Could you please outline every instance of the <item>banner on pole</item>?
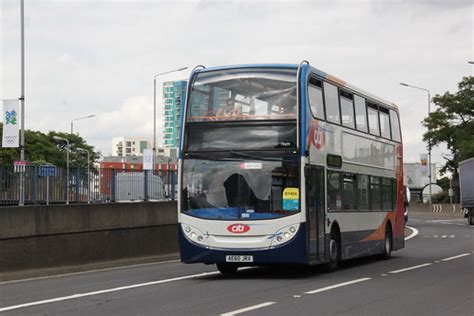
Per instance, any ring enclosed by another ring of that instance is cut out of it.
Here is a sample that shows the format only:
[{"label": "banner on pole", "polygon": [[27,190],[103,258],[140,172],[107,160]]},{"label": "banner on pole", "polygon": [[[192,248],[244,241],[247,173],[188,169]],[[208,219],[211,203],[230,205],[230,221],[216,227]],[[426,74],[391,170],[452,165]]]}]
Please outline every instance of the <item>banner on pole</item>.
[{"label": "banner on pole", "polygon": [[421,174],[422,176],[426,176],[428,173],[428,159],[427,154],[420,154],[421,170]]},{"label": "banner on pole", "polygon": [[3,100],[3,127],[2,148],[15,148],[19,147],[19,100]]},{"label": "banner on pole", "polygon": [[148,149],[144,149],[143,152],[143,170],[153,170],[153,150]]}]

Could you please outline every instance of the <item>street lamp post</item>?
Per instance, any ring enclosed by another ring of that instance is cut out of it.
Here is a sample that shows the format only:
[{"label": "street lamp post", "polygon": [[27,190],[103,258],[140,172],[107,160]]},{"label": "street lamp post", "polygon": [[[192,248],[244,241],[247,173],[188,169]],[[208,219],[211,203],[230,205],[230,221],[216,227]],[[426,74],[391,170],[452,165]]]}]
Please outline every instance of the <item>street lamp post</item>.
[{"label": "street lamp post", "polygon": [[[21,93],[20,97],[21,107],[21,115],[20,122],[21,120],[20,141],[20,160],[23,161],[25,160],[25,51],[24,24],[24,0],[21,0],[20,5],[20,17],[21,29],[20,33],[21,41]],[[25,200],[25,176],[24,172],[20,172],[20,190],[19,205],[23,207]]]},{"label": "street lamp post", "polygon": [[87,153],[87,174],[88,192],[88,203],[90,203],[90,151],[82,148],[77,148],[78,151],[85,152]]},{"label": "street lamp post", "polygon": [[86,119],[95,117],[95,115],[88,115],[88,116],[76,118],[72,120],[71,121],[70,126],[71,124],[71,134],[73,134],[73,123],[74,121]]},{"label": "street lamp post", "polygon": [[181,68],[180,68],[164,72],[155,74],[154,77],[154,113],[153,117],[154,121],[153,126],[154,126],[153,139],[153,160],[155,160],[156,152],[156,78],[159,76],[175,72],[183,71],[189,68],[187,67],[183,67]]},{"label": "street lamp post", "polygon": [[66,157],[67,155],[66,176],[67,179],[66,184],[66,194],[67,192],[66,200],[66,204],[69,204],[69,151],[70,147],[69,140],[65,138],[57,136],[53,136],[53,139],[57,141],[61,141],[66,142]]},{"label": "street lamp post", "polygon": [[[432,180],[431,159],[431,141],[432,140],[428,139],[428,168],[429,188],[429,204],[432,204]],[[427,92],[428,96],[428,115],[430,114],[431,96],[430,90],[420,87],[411,85],[404,83],[400,83],[400,85],[420,90]]]}]

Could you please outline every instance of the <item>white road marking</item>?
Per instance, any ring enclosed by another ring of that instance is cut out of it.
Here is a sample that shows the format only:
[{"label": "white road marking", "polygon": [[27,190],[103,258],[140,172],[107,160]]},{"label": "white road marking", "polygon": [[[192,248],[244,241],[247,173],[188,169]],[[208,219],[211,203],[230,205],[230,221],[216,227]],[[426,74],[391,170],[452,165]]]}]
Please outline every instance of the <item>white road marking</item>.
[{"label": "white road marking", "polygon": [[472,255],[469,253],[465,253],[463,254],[462,254],[455,256],[443,259],[440,260],[442,261],[448,261],[459,258],[466,256]]},{"label": "white road marking", "polygon": [[360,278],[362,279],[358,279],[351,281],[345,282],[329,286],[318,289],[313,290],[305,292],[305,294],[314,294],[330,290],[341,287],[357,283],[366,281],[372,279],[370,278]]},{"label": "white road marking", "polygon": [[451,235],[448,237],[453,238],[455,237],[455,235]]},{"label": "white road marking", "polygon": [[0,285],[10,284],[15,283],[31,281],[56,278],[78,275],[87,274],[98,272],[102,272],[139,267],[143,267],[153,265],[159,265],[169,263],[181,262],[177,259],[175,260],[171,260],[155,262],[136,264],[119,266],[107,268],[95,269],[91,270],[83,271],[68,273],[53,275],[37,277],[28,278],[10,281],[0,282]]},{"label": "white road marking", "polygon": [[437,238],[438,238],[438,235],[435,235],[432,237]]},{"label": "white road marking", "polygon": [[8,311],[28,307],[46,304],[61,301],[69,300],[84,297],[102,294],[143,287],[183,280],[201,277],[206,276],[219,274],[220,272],[216,271],[214,272],[206,272],[198,274],[190,275],[155,281],[124,286],[108,289],[76,294],[39,301],[31,302],[22,304],[3,307],[0,307],[0,312]]},{"label": "white road marking", "polygon": [[386,274],[381,274],[381,276],[386,277],[384,276],[389,276]]},{"label": "white road marking", "polygon": [[409,236],[405,237],[405,241],[410,239],[418,235],[419,233],[419,232],[416,228],[409,226],[407,226],[405,227],[412,230],[412,232]]},{"label": "white road marking", "polygon": [[277,303],[275,302],[267,302],[263,303],[255,305],[240,309],[225,313],[219,315],[222,316],[231,316],[243,313],[261,308],[266,307]]},{"label": "white road marking", "polygon": [[446,238],[448,236],[446,235],[442,235],[441,238]]},{"label": "white road marking", "polygon": [[300,295],[293,295],[294,298],[300,298],[302,296]]},{"label": "white road marking", "polygon": [[398,270],[390,271],[388,273],[395,274],[407,271],[424,267],[432,265],[432,263],[426,263],[424,264],[423,264],[406,268]]}]

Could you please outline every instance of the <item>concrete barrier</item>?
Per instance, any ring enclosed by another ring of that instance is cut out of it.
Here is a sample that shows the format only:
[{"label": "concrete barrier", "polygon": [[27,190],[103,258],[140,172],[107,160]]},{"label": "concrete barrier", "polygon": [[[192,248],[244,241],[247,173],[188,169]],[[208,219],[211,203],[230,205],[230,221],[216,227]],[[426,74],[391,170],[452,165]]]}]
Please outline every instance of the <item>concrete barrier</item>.
[{"label": "concrete barrier", "polygon": [[92,263],[102,261],[171,254],[178,251],[176,202],[150,202],[146,203],[122,203],[106,204],[6,207],[0,208],[0,272],[16,271],[26,269],[35,269]]},{"label": "concrete barrier", "polygon": [[436,203],[431,205],[427,204],[415,203],[409,204],[409,213],[437,213],[455,215],[464,215],[466,210],[461,208],[460,204],[446,204],[448,203],[440,204]]},{"label": "concrete barrier", "polygon": [[[38,206],[0,207],[0,273],[24,270],[87,264],[98,262],[173,254],[178,253],[177,217],[176,202],[145,202],[141,203],[126,203]],[[436,207],[425,204],[410,204],[409,213],[427,213],[438,212],[442,214],[465,214],[458,205],[444,204]]]}]

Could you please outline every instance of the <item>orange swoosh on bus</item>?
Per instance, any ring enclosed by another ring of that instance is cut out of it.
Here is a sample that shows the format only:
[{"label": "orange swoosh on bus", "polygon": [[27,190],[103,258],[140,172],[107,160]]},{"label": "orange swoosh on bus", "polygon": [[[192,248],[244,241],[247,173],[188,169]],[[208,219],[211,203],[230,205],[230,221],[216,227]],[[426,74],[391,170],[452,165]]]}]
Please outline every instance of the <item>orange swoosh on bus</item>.
[{"label": "orange swoosh on bus", "polygon": [[341,85],[346,85],[347,81],[346,83],[345,81],[331,75],[328,75],[327,78],[328,79],[337,83]]},{"label": "orange swoosh on bus", "polygon": [[392,224],[392,235],[393,233],[393,229],[395,221],[395,212],[387,212],[387,213],[384,219],[379,227],[371,234],[365,238],[360,241],[366,241],[383,240],[385,237],[385,226],[388,220],[390,220]]}]

